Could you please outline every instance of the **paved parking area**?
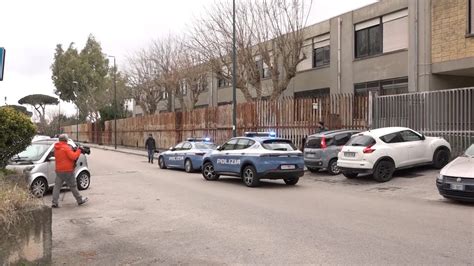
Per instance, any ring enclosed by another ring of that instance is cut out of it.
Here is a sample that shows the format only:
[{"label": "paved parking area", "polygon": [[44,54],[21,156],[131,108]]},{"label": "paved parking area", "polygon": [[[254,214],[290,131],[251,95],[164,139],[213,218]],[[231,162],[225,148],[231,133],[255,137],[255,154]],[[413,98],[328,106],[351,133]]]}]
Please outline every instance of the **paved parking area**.
[{"label": "paved parking area", "polygon": [[355,191],[365,193],[373,193],[384,196],[398,198],[408,198],[432,201],[444,200],[438,193],[435,183],[439,170],[433,168],[428,166],[414,168],[401,170],[394,173],[394,177],[391,181],[383,183],[379,183],[373,180],[370,175],[360,176],[355,179],[348,179],[342,175],[333,176],[328,174],[324,171],[313,173],[307,172],[304,177],[305,178],[314,182],[328,185],[336,189],[339,187],[342,189],[349,188]]},{"label": "paved parking area", "polygon": [[[91,199],[85,206],[77,207],[70,192],[60,204],[61,208],[53,210],[53,261],[55,265],[118,265],[193,264],[421,264],[465,265],[474,262],[474,205],[456,203],[439,197],[434,183],[437,171],[429,168],[398,172],[393,180],[382,184],[365,177],[347,181],[343,176],[330,176],[324,173],[307,173],[296,186],[287,186],[281,181],[264,181],[259,188],[246,188],[238,178],[224,177],[215,182],[204,181],[200,173],[189,174],[176,170],[160,170],[157,165],[148,164],[146,157],[94,149],[88,161],[93,174],[91,188],[83,193]],[[48,205],[51,200],[51,194],[43,198]]]}]

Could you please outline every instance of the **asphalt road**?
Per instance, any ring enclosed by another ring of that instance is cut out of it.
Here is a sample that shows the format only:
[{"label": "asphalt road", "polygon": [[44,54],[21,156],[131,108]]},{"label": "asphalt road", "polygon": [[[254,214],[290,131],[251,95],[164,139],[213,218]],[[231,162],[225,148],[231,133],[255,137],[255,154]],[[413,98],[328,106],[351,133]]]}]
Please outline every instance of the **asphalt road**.
[{"label": "asphalt road", "polygon": [[[322,173],[307,173],[296,187],[287,186],[281,181],[264,182],[260,188],[247,188],[236,178],[224,178],[216,182],[205,181],[200,173],[190,174],[174,170],[160,170],[157,165],[150,165],[144,157],[94,149],[88,160],[93,174],[91,188],[83,193],[91,199],[85,206],[77,207],[69,191],[59,209],[53,209],[53,264],[83,265],[144,264],[308,264],[429,264],[459,265],[474,264],[474,205],[461,204],[442,199],[436,191],[435,182],[436,171],[428,168],[400,172],[390,183],[378,184],[367,178],[347,180],[340,176],[333,177]],[[51,198],[49,194],[44,200],[49,205]]]}]

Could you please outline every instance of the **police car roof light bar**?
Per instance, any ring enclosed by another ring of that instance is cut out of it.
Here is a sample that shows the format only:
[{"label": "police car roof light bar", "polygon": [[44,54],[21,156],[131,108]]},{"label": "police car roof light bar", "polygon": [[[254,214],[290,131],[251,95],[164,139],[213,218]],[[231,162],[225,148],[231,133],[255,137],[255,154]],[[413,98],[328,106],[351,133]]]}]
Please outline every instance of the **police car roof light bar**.
[{"label": "police car roof light bar", "polygon": [[249,137],[276,137],[276,133],[274,132],[246,132],[245,131],[244,136]]},{"label": "police car roof light bar", "polygon": [[189,138],[185,139],[188,141],[195,142],[209,142],[211,139],[208,137],[204,138]]}]

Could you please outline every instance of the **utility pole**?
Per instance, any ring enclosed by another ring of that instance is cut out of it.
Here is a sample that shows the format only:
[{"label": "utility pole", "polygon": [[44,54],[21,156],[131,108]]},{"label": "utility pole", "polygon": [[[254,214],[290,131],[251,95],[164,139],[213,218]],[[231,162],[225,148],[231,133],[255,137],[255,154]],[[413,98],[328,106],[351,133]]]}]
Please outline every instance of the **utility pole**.
[{"label": "utility pole", "polygon": [[114,72],[114,76],[113,80],[114,84],[114,106],[113,110],[114,114],[114,146],[116,150],[117,148],[117,117],[116,119],[117,113],[117,107],[116,88],[116,60],[115,56],[109,55],[107,56],[113,58]]},{"label": "utility pole", "polygon": [[[76,140],[78,143],[79,139],[79,109],[76,103],[77,113],[76,130]],[[73,81],[73,85],[75,85],[75,89],[77,89],[78,89],[78,83],[77,81]],[[77,91],[75,90],[75,96],[77,100],[78,90]]]},{"label": "utility pole", "polygon": [[237,68],[236,59],[236,30],[235,11],[236,13],[235,6],[235,0],[233,0],[233,32],[232,47],[233,51],[232,56],[233,66],[232,73],[232,77],[233,107],[233,117],[232,121],[233,124],[232,129],[233,137],[237,137],[237,133],[236,122],[237,124],[236,118],[237,112],[236,107],[236,66]]}]

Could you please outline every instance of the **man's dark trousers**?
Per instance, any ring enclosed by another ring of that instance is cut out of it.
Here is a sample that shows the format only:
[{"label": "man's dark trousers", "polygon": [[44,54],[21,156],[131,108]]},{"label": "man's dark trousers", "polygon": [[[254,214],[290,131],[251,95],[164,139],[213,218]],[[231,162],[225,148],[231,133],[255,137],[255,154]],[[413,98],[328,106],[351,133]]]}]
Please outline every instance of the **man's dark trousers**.
[{"label": "man's dark trousers", "polygon": [[149,163],[153,163],[154,152],[155,151],[151,149],[147,149],[148,153],[148,161]]}]

